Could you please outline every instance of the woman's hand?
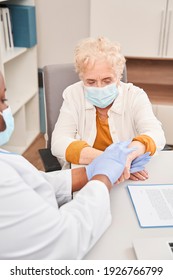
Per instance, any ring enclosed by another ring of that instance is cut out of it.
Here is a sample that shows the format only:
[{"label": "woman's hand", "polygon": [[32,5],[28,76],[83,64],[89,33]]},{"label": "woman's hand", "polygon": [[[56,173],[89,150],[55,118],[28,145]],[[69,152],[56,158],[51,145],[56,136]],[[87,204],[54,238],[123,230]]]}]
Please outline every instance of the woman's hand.
[{"label": "woman's hand", "polygon": [[140,180],[143,181],[147,179],[148,179],[148,172],[145,170],[137,172],[134,173],[131,173],[129,179],[132,180],[136,181]]},{"label": "woman's hand", "polygon": [[131,148],[135,146],[137,148],[133,152],[129,154],[127,158],[125,167],[123,173],[120,177],[116,182],[116,184],[123,182],[125,180],[129,179],[137,181],[138,180],[144,180],[148,179],[148,174],[146,170],[144,168],[145,165],[150,159],[149,153],[145,153],[144,155],[145,150],[145,146],[141,143],[136,141],[134,141],[130,143],[129,147]]},{"label": "woman's hand", "polygon": [[115,184],[118,184],[125,181],[125,180],[129,179],[131,174],[130,175],[130,170],[131,164],[133,160],[132,151],[132,153],[128,155],[125,166],[124,170],[122,174],[116,182]]},{"label": "woman's hand", "polygon": [[96,175],[103,175],[107,176],[111,183],[112,185],[117,180],[122,173],[124,169],[126,162],[127,156],[135,149],[131,148],[133,149],[128,148],[129,142],[130,141],[125,141],[123,142],[115,143],[111,145],[99,156],[93,160],[90,164],[86,166],[86,172],[88,180],[90,180]]},{"label": "woman's hand", "polygon": [[147,179],[148,179],[148,173],[145,169],[137,172],[131,173],[130,174],[129,163],[130,161],[127,159],[126,165],[124,170],[122,174],[118,180],[117,180],[115,184],[118,184],[124,181],[129,179],[132,180],[136,181],[140,180],[143,181]]}]

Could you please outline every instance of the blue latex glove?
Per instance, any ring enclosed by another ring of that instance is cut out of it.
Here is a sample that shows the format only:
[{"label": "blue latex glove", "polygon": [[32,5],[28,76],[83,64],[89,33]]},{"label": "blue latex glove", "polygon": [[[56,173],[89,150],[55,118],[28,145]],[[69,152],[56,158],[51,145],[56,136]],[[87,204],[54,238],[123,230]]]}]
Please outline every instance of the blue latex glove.
[{"label": "blue latex glove", "polygon": [[138,172],[144,170],[146,164],[150,161],[151,157],[149,152],[146,153],[134,159],[131,164],[130,173],[133,173]]},{"label": "blue latex glove", "polygon": [[86,171],[88,179],[89,181],[93,176],[98,175],[105,175],[108,177],[112,184],[116,182],[117,180],[121,175],[125,167],[127,156],[130,153],[136,149],[137,148],[128,148],[128,146],[131,142],[131,140],[123,142],[120,142],[116,144],[111,144],[101,155],[96,158],[87,166],[86,167]]}]

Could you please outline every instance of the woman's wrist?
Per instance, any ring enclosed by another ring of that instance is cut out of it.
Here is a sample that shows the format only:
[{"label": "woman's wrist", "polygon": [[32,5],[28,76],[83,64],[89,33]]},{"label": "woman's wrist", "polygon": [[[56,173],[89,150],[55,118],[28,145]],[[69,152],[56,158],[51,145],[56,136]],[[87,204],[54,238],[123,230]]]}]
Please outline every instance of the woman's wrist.
[{"label": "woman's wrist", "polygon": [[128,157],[132,160],[133,160],[137,157],[145,153],[145,145],[142,143],[138,141],[133,141],[129,144],[129,148],[131,148],[135,147],[137,149],[135,150],[131,153],[130,153]]},{"label": "woman's wrist", "polygon": [[102,154],[103,152],[94,148],[90,147],[86,147],[82,149],[80,154],[79,163],[80,164],[88,164],[92,162],[94,158],[95,159],[98,156]]}]

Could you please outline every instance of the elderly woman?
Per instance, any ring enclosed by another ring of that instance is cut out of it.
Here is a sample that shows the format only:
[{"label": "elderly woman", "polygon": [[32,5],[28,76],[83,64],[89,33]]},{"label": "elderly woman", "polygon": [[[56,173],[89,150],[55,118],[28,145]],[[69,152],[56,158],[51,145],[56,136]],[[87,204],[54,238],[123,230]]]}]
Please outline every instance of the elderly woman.
[{"label": "elderly woman", "polygon": [[120,51],[120,47],[106,38],[100,37],[96,39],[90,38],[83,39],[76,47],[75,52],[75,67],[81,81],[78,82],[66,88],[63,94],[64,101],[52,136],[52,154],[57,157],[63,166],[67,168],[67,163],[84,164],[89,164],[92,160],[103,152],[110,144],[126,140],[131,139],[130,147],[136,147],[136,150],[131,153],[128,157],[123,175],[121,176],[120,181],[125,179],[144,180],[149,176],[145,170],[130,175],[130,167],[133,160],[146,152],[150,152],[151,157],[157,150],[162,150],[165,144],[165,139],[161,124],[156,118],[153,113],[151,104],[146,93],[140,88],[135,86],[131,83],[122,83],[121,79],[125,64],[125,59]]},{"label": "elderly woman", "polygon": [[[68,170],[58,171],[47,173],[38,170],[34,167],[20,155],[3,150],[1,146],[7,143],[13,131],[14,125],[13,117],[10,108],[6,103],[5,91],[6,91],[4,79],[0,71],[0,178],[0,260],[43,259],[81,259],[93,246],[105,231],[111,225],[111,214],[109,192],[113,184],[123,172],[127,156],[131,150],[127,148],[128,142],[124,142],[112,145],[107,150],[85,167]],[[70,199],[73,191],[78,191],[73,200]],[[104,161],[106,168],[103,164]]]}]

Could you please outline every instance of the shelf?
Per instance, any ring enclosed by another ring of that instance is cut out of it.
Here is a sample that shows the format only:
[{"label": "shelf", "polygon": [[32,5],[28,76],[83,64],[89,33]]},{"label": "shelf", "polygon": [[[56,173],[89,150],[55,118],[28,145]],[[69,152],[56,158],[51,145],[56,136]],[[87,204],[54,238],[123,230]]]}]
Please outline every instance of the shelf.
[{"label": "shelf", "polygon": [[173,60],[171,59],[158,59],[136,58],[132,58],[128,57],[126,62],[127,68],[127,72],[128,82],[132,82],[134,85],[138,86],[143,89],[147,93],[150,100],[153,104],[173,105]]},{"label": "shelf", "polygon": [[170,57],[148,57],[144,56],[146,57],[136,56],[126,56],[126,58],[125,56],[126,60],[134,60],[138,61],[141,60],[145,61],[143,60],[147,61],[145,60],[156,61],[163,61],[170,60],[168,61],[172,60],[173,62],[173,57],[169,58]]},{"label": "shelf", "polygon": [[164,60],[156,59],[158,60],[146,59],[132,59],[128,58],[126,64],[127,65],[128,81],[133,81],[131,82],[145,84],[145,83],[149,84],[166,85],[173,85],[173,74],[172,76],[173,70],[173,60]]},{"label": "shelf", "polygon": [[8,62],[9,61],[10,61],[15,58],[26,52],[28,50],[25,48],[15,48],[17,47],[13,48],[15,49],[9,50],[3,53],[3,61],[2,61],[4,64]]},{"label": "shelf", "polygon": [[147,94],[151,102],[151,103],[156,104],[171,105],[169,104],[173,105],[173,85],[169,86],[166,85],[150,84],[135,83],[135,85],[143,89]]},{"label": "shelf", "polygon": [[[6,88],[6,96],[8,100],[8,104],[10,105],[14,119],[15,128],[13,133],[9,141],[3,148],[12,152],[22,154],[35,139],[40,131],[39,111],[38,80],[37,52],[37,44],[29,48],[14,47],[13,49],[7,51],[7,50],[2,49],[2,45],[0,45],[0,69],[4,75]],[[5,1],[10,4],[29,5],[35,5],[35,0],[12,0],[10,1]],[[0,0],[0,5],[4,2]],[[23,36],[27,35],[24,32]]]},{"label": "shelf", "polygon": [[158,120],[160,120],[165,134],[166,139],[166,143],[173,146],[173,133],[171,120],[173,119],[173,59],[168,60],[158,59],[136,58],[132,58],[128,57],[127,62],[127,73],[128,81],[141,88],[146,92],[152,104],[153,111]]},{"label": "shelf", "polygon": [[6,0],[7,1],[11,4],[22,5],[35,5],[35,0],[8,0],[10,1]]},{"label": "shelf", "polygon": [[37,92],[33,92],[33,94],[31,94],[31,92],[26,93],[25,91],[25,95],[22,96],[23,93],[19,93],[18,96],[19,96],[18,98],[14,95],[15,96],[10,96],[8,99],[9,104],[13,104],[11,106],[12,113],[13,115],[25,104],[37,94]]},{"label": "shelf", "polygon": [[28,148],[38,135],[40,131],[39,123],[38,104],[38,94],[35,94],[31,99],[16,112],[14,116],[15,128],[10,140],[7,145],[3,146],[3,148],[8,150],[12,152],[16,152],[20,154],[21,154]]},{"label": "shelf", "polygon": [[27,133],[26,144],[26,145],[21,146],[17,145],[19,146],[15,145],[6,145],[2,146],[2,148],[11,152],[13,152],[19,154],[23,154],[26,150],[33,142],[37,136],[38,136],[40,132],[37,130],[33,131],[31,131]]}]

